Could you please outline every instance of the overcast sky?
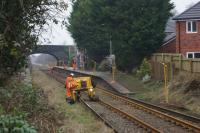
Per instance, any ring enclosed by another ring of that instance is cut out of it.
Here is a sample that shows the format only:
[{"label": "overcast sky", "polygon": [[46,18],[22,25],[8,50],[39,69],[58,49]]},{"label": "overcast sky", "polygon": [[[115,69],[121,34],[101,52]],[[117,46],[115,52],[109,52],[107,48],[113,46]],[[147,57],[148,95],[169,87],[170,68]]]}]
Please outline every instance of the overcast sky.
[{"label": "overcast sky", "polygon": [[[66,27],[62,27],[59,25],[51,24],[48,28],[48,32],[43,34],[42,40],[42,44],[59,45],[73,45],[74,43],[74,42],[70,34],[67,30]],[[196,3],[200,0],[171,0],[175,5],[176,6],[175,8],[178,12],[179,13],[183,12],[186,9],[192,5]],[[66,19],[69,16],[71,11],[72,11],[72,7],[70,3],[68,1],[70,0],[63,0],[69,3],[69,5],[68,9],[65,13],[66,15]],[[45,39],[46,41],[43,40]]]}]

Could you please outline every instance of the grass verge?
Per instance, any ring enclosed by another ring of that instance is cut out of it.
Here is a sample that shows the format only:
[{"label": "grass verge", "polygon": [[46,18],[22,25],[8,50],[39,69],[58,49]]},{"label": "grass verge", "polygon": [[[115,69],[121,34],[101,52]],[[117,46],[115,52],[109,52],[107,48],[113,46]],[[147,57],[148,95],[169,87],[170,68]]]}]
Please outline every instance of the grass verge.
[{"label": "grass verge", "polygon": [[186,75],[181,73],[177,76],[175,78],[172,82],[169,83],[169,104],[164,104],[165,99],[164,94],[164,86],[163,82],[159,81],[151,80],[145,83],[144,83],[140,80],[134,75],[122,73],[119,72],[116,77],[116,80],[131,91],[137,93],[131,97],[141,100],[149,102],[155,104],[167,107],[168,108],[192,115],[199,116],[200,114],[200,105],[198,101],[200,100],[200,85],[199,80],[200,78],[193,75]]},{"label": "grass verge", "polygon": [[43,73],[36,68],[33,71],[33,82],[42,89],[47,96],[48,100],[48,104],[56,108],[57,111],[63,113],[62,118],[64,119],[63,121],[63,125],[59,128],[59,132],[62,133],[108,133],[112,133],[113,131],[105,125],[101,121],[97,120],[95,116],[88,111],[83,105],[78,103],[71,105],[67,104],[65,100],[65,90],[64,85],[56,81],[52,78]]}]

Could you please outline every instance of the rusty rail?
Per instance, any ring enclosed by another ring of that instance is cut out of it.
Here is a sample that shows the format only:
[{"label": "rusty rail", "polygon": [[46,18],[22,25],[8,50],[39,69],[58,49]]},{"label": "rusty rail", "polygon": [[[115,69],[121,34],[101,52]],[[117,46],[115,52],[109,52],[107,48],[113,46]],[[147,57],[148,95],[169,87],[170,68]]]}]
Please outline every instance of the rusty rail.
[{"label": "rusty rail", "polygon": [[[168,109],[164,107],[162,107],[146,102],[142,101],[137,99],[131,98],[122,94],[118,93],[115,91],[108,90],[115,94],[126,98],[131,100],[137,103],[153,109],[158,110],[162,112],[170,115],[173,116],[184,119],[185,120],[190,121],[196,123],[200,123],[200,118],[196,116],[193,116],[182,113],[174,110]],[[75,73],[83,75],[91,76],[95,78],[93,79],[98,79],[103,81],[105,80],[100,77],[92,75],[85,74],[80,72],[75,72]],[[57,68],[56,70],[55,68],[55,71],[60,70],[58,71],[59,73],[61,69],[62,73],[64,71],[69,72],[73,72],[70,70],[66,70],[61,68]],[[105,82],[110,87],[114,90],[114,88],[107,83]]]},{"label": "rusty rail", "polygon": [[[141,120],[140,120],[134,116],[128,114],[116,108],[109,104],[104,102],[101,100],[99,100],[99,103],[109,109],[114,112],[131,121],[136,125],[139,127],[140,127],[148,131],[148,132],[155,133],[162,133],[162,132],[148,124],[149,123],[146,123]],[[88,108],[100,119],[108,126],[114,130],[114,132],[117,132],[113,126],[105,120],[97,113],[96,113],[94,109],[89,106],[91,105],[89,105],[82,99],[80,99],[83,104]],[[53,75],[49,73],[46,73],[50,76],[53,76],[57,81],[63,84],[64,82],[64,80],[56,75]]]},{"label": "rusty rail", "polygon": [[102,117],[100,117],[102,116],[97,113],[96,112],[93,108],[82,99],[80,99],[80,102],[84,104],[93,114],[96,114],[94,115],[106,124],[104,125],[106,125],[112,129],[113,129],[114,132],[117,133],[117,130],[112,126],[113,125],[108,122]]},{"label": "rusty rail", "polygon": [[162,132],[148,124],[149,123],[144,122],[132,115],[127,114],[127,113],[120,110],[121,109],[116,108],[113,106],[107,103],[102,101],[101,99],[99,102],[99,103],[103,105],[113,111],[130,120],[135,124],[138,125],[138,126],[143,128],[149,132],[156,133],[162,133]]},{"label": "rusty rail", "polygon": [[200,132],[200,127],[197,126],[185,121],[169,115],[153,109],[137,103],[133,101],[128,99],[114,94],[101,88],[97,88],[97,89],[110,96],[118,100],[125,102],[125,103],[130,105],[134,107],[135,108],[139,109],[154,115],[158,117],[167,121],[173,122],[175,124],[179,126],[181,126],[189,130],[191,130],[198,133]]},{"label": "rusty rail", "polygon": [[[134,107],[135,108],[142,110],[148,113],[156,116],[167,121],[169,121],[173,123],[178,126],[180,126],[184,128],[195,132],[200,133],[200,127],[197,126],[185,121],[169,115],[151,108],[139,103],[135,102],[132,100],[126,97],[115,94],[107,90],[100,88],[96,88],[99,90],[103,92],[103,93],[108,95],[118,100],[125,102],[125,103],[130,105]],[[100,101],[100,103],[108,108],[109,108],[125,117],[130,120],[133,121],[142,127],[146,129],[150,129],[151,131],[156,133],[161,131],[158,130],[154,128],[135,117],[125,113],[114,107],[113,106],[102,101]],[[63,79],[59,77],[58,79],[57,75],[53,75],[54,78],[60,82],[63,83],[64,81]],[[52,76],[51,73],[50,75]]]}]

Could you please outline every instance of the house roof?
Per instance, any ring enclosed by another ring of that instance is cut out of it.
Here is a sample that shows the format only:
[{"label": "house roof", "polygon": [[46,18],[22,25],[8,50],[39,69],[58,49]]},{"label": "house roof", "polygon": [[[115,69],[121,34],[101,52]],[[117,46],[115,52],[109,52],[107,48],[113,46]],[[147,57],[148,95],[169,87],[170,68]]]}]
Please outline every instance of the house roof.
[{"label": "house roof", "polygon": [[176,39],[176,33],[172,33],[167,35],[166,36],[163,42],[163,45],[169,44],[171,42]]},{"label": "house roof", "polygon": [[172,18],[168,18],[170,19],[168,20],[165,28],[165,33],[175,33],[176,31],[176,25],[175,20],[172,19]]},{"label": "house roof", "polygon": [[165,45],[172,41],[176,39],[176,25],[175,20],[172,20],[172,18],[168,18],[170,19],[168,20],[165,28],[166,37],[164,38],[163,45]]},{"label": "house roof", "polygon": [[200,19],[200,1],[193,6],[188,9],[179,15],[173,18],[175,20],[179,20],[194,19]]}]

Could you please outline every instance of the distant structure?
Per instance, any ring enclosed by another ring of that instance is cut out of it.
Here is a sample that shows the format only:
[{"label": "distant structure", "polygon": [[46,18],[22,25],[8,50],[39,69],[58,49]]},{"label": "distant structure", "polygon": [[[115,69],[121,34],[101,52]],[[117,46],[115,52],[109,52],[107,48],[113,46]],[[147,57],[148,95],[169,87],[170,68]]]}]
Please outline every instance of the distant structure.
[{"label": "distant structure", "polygon": [[200,1],[193,6],[188,9],[179,15],[168,21],[166,28],[166,35],[167,35],[162,46],[161,47],[158,51],[158,52],[163,53],[180,53],[186,57],[189,58],[200,58]]},{"label": "distant structure", "polygon": [[163,53],[176,53],[176,22],[171,18],[170,18],[167,23],[166,26],[165,30],[166,36],[164,40],[163,44],[159,50],[158,51],[158,52]]},{"label": "distant structure", "polygon": [[68,64],[70,59],[72,55],[76,53],[76,47],[72,45],[38,45],[36,49],[32,51],[31,55],[32,54],[38,54],[40,53],[47,54],[51,55],[56,58],[57,62],[58,65],[60,61],[64,61],[65,64]]}]

